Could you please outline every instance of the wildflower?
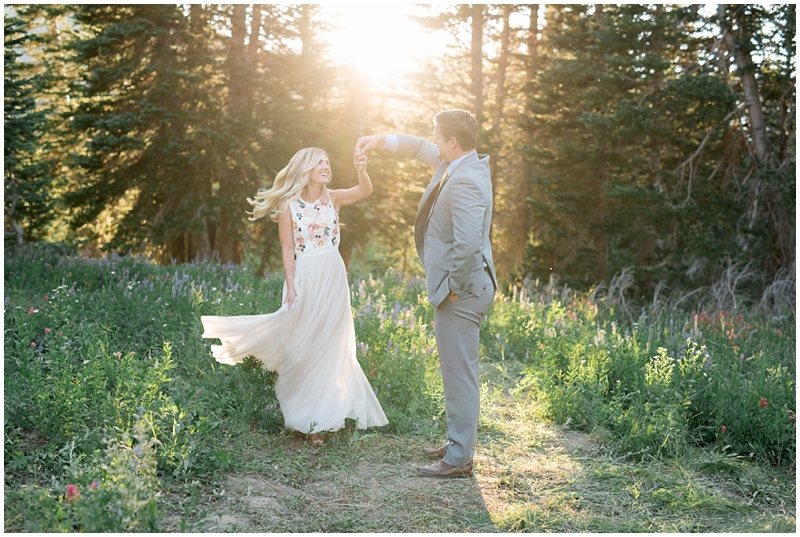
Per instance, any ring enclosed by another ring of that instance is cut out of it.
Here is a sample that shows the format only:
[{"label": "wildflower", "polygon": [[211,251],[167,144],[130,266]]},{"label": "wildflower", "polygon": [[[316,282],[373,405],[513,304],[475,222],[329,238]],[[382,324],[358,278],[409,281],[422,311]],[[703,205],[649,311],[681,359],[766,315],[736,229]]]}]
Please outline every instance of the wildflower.
[{"label": "wildflower", "polygon": [[724,426],[721,426],[721,430],[722,432],[726,432],[727,429],[726,426],[722,425]]},{"label": "wildflower", "polygon": [[114,355],[116,358],[120,358],[122,355],[122,353],[118,351],[114,353]]},{"label": "wildflower", "polygon": [[44,298],[45,301],[48,301],[49,299],[47,295],[45,295]]},{"label": "wildflower", "polygon": [[372,369],[369,374],[371,375],[369,376],[375,376],[377,372],[376,369]]},{"label": "wildflower", "polygon": [[37,346],[36,342],[32,342],[31,345],[31,347],[35,347]]},{"label": "wildflower", "polygon": [[759,402],[759,406],[763,408],[765,408],[768,406],[768,402],[767,398],[761,398]]},{"label": "wildflower", "polygon": [[97,489],[99,487],[99,483],[97,480],[93,480],[90,486],[90,489],[93,490]]},{"label": "wildflower", "polygon": [[48,328],[45,328],[44,330],[45,334],[50,334],[51,332],[52,331]]},{"label": "wildflower", "polygon": [[76,485],[72,484],[68,484],[66,488],[66,498],[67,502],[71,503],[76,500],[80,499],[80,494]]},{"label": "wildflower", "polygon": [[136,354],[135,351],[130,351],[130,355],[134,355]]},{"label": "wildflower", "polygon": [[29,314],[34,314],[35,312],[34,307],[30,307],[29,312]]},{"label": "wildflower", "polygon": [[58,336],[62,336],[63,334],[63,332],[62,331],[58,331]]}]

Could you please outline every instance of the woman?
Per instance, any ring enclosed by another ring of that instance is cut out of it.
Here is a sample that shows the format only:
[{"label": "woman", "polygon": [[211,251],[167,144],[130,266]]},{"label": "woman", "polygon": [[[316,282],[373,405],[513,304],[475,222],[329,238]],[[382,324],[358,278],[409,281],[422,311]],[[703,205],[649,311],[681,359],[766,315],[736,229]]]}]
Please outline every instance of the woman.
[{"label": "woman", "polygon": [[271,219],[278,222],[285,281],[282,308],[272,314],[225,317],[201,316],[205,338],[219,338],[223,344],[210,346],[215,360],[232,366],[251,354],[267,368],[278,372],[275,390],[288,428],[307,434],[340,430],[346,418],[356,419],[358,428],[386,425],[388,421],[356,358],[356,343],[345,267],[339,252],[339,209],[367,197],[372,191],[371,181],[366,171],[367,159],[365,152],[356,152],[353,165],[358,169],[359,185],[348,189],[328,190],[327,185],[331,178],[330,162],[324,151],[317,148],[306,148],[297,152],[286,167],[278,173],[271,189],[259,191],[254,200],[247,198],[254,208],[251,221],[269,214]]}]

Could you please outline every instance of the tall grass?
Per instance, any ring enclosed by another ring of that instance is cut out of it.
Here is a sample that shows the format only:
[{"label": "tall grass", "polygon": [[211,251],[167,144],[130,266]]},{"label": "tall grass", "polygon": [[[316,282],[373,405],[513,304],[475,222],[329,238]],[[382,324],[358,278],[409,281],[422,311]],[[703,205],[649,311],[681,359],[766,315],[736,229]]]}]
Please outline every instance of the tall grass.
[{"label": "tall grass", "polygon": [[[27,485],[6,495],[11,512],[20,513],[18,529],[34,531],[58,529],[87,530],[93,526],[85,517],[78,521],[70,512],[51,511],[50,516],[24,517],[20,514],[39,509],[38,505],[61,505],[66,499],[67,484],[81,484],[82,476],[112,476],[113,461],[119,457],[107,451],[108,444],[134,448],[137,426],[153,443],[153,461],[159,476],[184,480],[222,468],[231,461],[221,446],[239,431],[255,426],[277,429],[281,423],[270,375],[249,363],[239,368],[217,367],[200,335],[199,315],[210,313],[251,313],[279,305],[281,280],[257,278],[251,270],[209,262],[170,267],[157,267],[143,258],[113,256],[90,260],[51,245],[6,252],[4,332],[5,358],[5,462],[7,475]],[[132,529],[141,523],[144,515],[119,511],[116,527]],[[108,477],[108,486],[122,490],[126,479]],[[138,480],[145,465],[138,465],[127,481]]]},{"label": "tall grass", "polygon": [[573,293],[562,287],[535,285],[531,293],[496,302],[482,335],[484,347],[488,353],[528,364],[515,393],[534,393],[542,404],[543,417],[587,431],[604,430],[612,432],[620,451],[635,457],[678,455],[690,446],[714,444],[726,452],[740,454],[777,464],[794,465],[796,457],[795,386],[795,327],[793,315],[773,318],[754,312],[733,315],[726,311],[689,311],[642,308],[637,319],[631,321],[627,312],[607,298]]},{"label": "tall grass", "polygon": [[[4,313],[6,529],[20,531],[161,530],[162,489],[176,482],[190,482],[236,466],[236,455],[229,448],[243,432],[280,433],[283,421],[273,388],[275,377],[252,359],[237,367],[219,365],[211,356],[198,318],[207,314],[237,315],[271,312],[279,308],[283,279],[277,276],[259,277],[249,268],[210,261],[159,267],[140,257],[111,255],[98,260],[84,257],[64,246],[41,245],[5,251]],[[737,453],[774,464],[795,464],[795,318],[773,319],[754,314],[642,310],[635,321],[607,299],[543,285],[529,294],[498,299],[481,331],[483,355],[487,361],[514,360],[526,365],[512,393],[538,399],[542,418],[589,431],[603,431],[619,452],[638,458],[677,455],[694,445],[713,445],[726,454]],[[444,418],[443,393],[432,326],[433,313],[420,278],[405,280],[390,272],[382,277],[355,280],[350,288],[360,362],[391,423],[382,431],[401,435],[442,435]]]}]

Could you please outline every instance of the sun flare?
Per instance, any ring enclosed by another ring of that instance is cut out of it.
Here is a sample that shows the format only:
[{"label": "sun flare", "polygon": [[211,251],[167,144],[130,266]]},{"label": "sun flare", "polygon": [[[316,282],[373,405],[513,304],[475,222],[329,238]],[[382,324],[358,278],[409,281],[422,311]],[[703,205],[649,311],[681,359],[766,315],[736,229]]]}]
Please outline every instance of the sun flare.
[{"label": "sun flare", "polygon": [[407,4],[339,4],[326,6],[335,29],[331,31],[332,54],[348,64],[357,66],[364,71],[373,83],[390,83],[412,70],[421,56],[434,48],[439,38],[422,29],[407,17],[414,6]]}]

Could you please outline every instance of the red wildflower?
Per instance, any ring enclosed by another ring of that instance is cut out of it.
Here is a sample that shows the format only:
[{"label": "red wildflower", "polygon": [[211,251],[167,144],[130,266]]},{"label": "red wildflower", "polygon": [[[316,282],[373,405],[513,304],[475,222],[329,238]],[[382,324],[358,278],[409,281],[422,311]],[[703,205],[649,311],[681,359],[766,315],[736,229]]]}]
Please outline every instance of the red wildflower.
[{"label": "red wildflower", "polygon": [[48,301],[49,299],[47,295],[45,295],[44,298],[45,301]]},{"label": "red wildflower", "polygon": [[727,429],[726,426],[722,425],[724,426],[721,426],[721,430],[722,432],[726,432]]},{"label": "red wildflower", "polygon": [[45,328],[44,330],[45,334],[47,334],[51,333],[51,330],[49,328]]},{"label": "red wildflower", "polygon": [[97,489],[99,487],[99,483],[97,480],[93,480],[90,486],[90,489],[93,490]]},{"label": "red wildflower", "polygon": [[768,406],[768,402],[767,398],[761,398],[759,402],[759,406],[763,408],[765,408]]},{"label": "red wildflower", "polygon": [[76,485],[72,484],[68,484],[66,488],[66,496],[67,502],[71,503],[72,502],[80,498],[80,494]]},{"label": "red wildflower", "polygon": [[30,307],[29,312],[29,314],[33,314],[35,313],[34,308],[35,307]]},{"label": "red wildflower", "polygon": [[32,342],[31,345],[31,347],[35,347],[37,346],[36,342]]}]

